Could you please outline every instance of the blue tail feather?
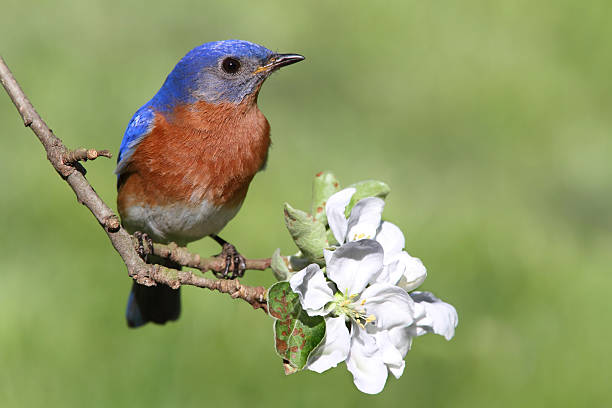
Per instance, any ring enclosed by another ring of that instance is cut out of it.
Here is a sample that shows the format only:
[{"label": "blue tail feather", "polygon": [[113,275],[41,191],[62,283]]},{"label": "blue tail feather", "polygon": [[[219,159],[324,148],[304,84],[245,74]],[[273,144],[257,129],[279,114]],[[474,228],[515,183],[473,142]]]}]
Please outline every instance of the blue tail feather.
[{"label": "blue tail feather", "polygon": [[165,285],[161,285],[148,287],[134,282],[128,300],[126,312],[126,318],[128,326],[132,328],[137,328],[149,322],[160,324],[164,324],[168,321],[173,321],[178,319],[180,315],[180,289],[173,289]]}]

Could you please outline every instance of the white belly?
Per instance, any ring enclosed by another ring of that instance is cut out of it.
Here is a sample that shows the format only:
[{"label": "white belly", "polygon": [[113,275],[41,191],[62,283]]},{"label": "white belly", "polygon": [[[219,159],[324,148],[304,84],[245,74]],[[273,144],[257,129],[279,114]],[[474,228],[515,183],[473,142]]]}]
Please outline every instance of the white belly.
[{"label": "white belly", "polygon": [[204,201],[198,206],[186,206],[178,204],[167,206],[132,206],[128,208],[122,220],[127,230],[132,233],[136,231],[145,232],[156,242],[165,243],[173,241],[181,246],[209,235],[219,233],[224,227],[236,214],[240,208],[240,204],[235,208],[218,207]]}]

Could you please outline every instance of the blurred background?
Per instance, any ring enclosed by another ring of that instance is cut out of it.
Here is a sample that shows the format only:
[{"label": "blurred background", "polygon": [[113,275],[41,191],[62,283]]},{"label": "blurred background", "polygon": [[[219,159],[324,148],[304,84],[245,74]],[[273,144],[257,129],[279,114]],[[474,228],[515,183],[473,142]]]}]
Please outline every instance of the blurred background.
[{"label": "blurred background", "polygon": [[[431,335],[415,339],[402,379],[389,379],[382,395],[366,396],[356,390],[344,365],[321,375],[305,372],[285,378],[273,348],[271,318],[228,296],[190,287],[183,289],[183,313],[179,323],[127,330],[123,312],[131,283],[120,259],[90,213],[76,202],[74,195],[51,168],[36,137],[24,127],[8,97],[0,91],[0,185],[0,248],[0,400],[3,406],[173,407],[368,406],[536,407],[549,406],[610,406],[611,327],[609,323],[612,255],[612,153],[611,6],[609,1],[404,1],[217,2],[59,1],[4,0],[0,20],[0,52],[44,119],[67,146],[117,150],[130,116],[156,92],[175,63],[190,49],[206,41],[234,38],[250,40],[278,51],[303,53],[308,59],[273,76],[260,92],[260,107],[272,125],[273,144],[267,170],[255,178],[242,211],[221,234],[249,257],[267,257],[279,246],[287,255],[295,250],[282,220],[282,202],[308,209],[312,176],[320,170],[333,170],[344,185],[370,178],[384,180],[393,188],[383,215],[405,231],[408,252],[422,259],[430,273],[423,287],[456,306],[460,320],[454,340]],[[106,202],[115,207],[114,159],[86,163],[89,180]],[[253,271],[242,281],[249,284],[272,285],[271,272]],[[190,246],[204,255],[218,253],[218,245],[206,239]]]}]

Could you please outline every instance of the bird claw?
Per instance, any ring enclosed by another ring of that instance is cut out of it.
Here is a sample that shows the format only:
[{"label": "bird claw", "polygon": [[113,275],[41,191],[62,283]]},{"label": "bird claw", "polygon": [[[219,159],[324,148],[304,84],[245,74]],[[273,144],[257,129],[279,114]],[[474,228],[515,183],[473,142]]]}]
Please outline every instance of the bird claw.
[{"label": "bird claw", "polygon": [[132,235],[138,240],[138,245],[136,249],[138,254],[143,261],[147,262],[148,255],[152,252],[153,242],[151,238],[145,233],[137,231]]},{"label": "bird claw", "polygon": [[237,250],[232,244],[225,242],[223,245],[222,253],[218,256],[225,258],[225,268],[221,271],[213,271],[215,276],[220,279],[235,279],[243,276],[246,269],[246,260]]}]

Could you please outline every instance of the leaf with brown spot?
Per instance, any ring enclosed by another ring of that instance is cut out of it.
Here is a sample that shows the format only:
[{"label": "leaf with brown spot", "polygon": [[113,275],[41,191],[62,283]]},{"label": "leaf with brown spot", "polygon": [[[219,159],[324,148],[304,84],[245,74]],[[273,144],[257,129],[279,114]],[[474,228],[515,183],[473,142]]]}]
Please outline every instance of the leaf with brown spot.
[{"label": "leaf with brown spot", "polygon": [[326,202],[330,196],[337,192],[339,189],[339,183],[333,173],[329,172],[320,172],[314,177],[312,188],[312,205],[311,212],[314,218],[319,221],[325,226],[327,226],[327,218],[324,210]]},{"label": "leaf with brown spot", "polygon": [[[298,294],[292,291],[287,281],[277,283],[268,290],[268,307],[269,313],[275,320],[274,327],[276,352],[284,361],[286,375],[291,374],[304,368],[312,351],[318,346],[325,336],[325,322],[322,316],[309,316],[301,307]],[[287,368],[288,364],[293,370]]]}]

